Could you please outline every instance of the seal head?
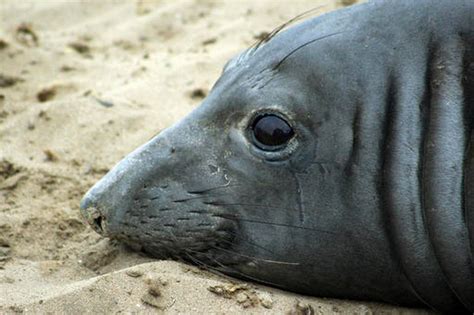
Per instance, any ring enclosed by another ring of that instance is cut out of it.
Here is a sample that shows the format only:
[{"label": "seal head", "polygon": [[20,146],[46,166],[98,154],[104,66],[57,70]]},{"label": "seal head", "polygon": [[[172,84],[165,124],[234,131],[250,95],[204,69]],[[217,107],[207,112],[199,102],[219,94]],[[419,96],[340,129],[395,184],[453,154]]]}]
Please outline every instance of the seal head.
[{"label": "seal head", "polygon": [[[275,36],[268,42],[245,51],[230,61],[203,104],[182,120],[137,149],[119,163],[87,193],[80,206],[84,216],[100,234],[123,241],[156,257],[182,259],[236,276],[311,295],[382,301],[405,305],[428,305],[442,311],[474,311],[474,271],[470,246],[474,241],[467,227],[473,220],[474,207],[462,199],[473,200],[462,184],[462,178],[473,178],[473,154],[464,156],[472,137],[473,114],[466,104],[473,101],[473,72],[474,4],[469,1],[442,2],[438,7],[426,0],[367,3],[309,20]],[[449,92],[450,111],[444,111],[446,101],[432,89],[435,81]],[[431,211],[449,199],[452,206],[444,217]],[[447,189],[452,192],[449,198],[439,192]],[[451,134],[449,144],[443,134]],[[434,206],[425,209],[423,201]]]}]

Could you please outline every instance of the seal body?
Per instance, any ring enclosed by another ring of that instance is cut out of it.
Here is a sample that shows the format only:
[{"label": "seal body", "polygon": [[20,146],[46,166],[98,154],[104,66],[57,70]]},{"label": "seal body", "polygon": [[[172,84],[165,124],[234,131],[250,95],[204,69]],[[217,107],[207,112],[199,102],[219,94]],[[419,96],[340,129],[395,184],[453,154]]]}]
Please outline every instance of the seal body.
[{"label": "seal body", "polygon": [[242,53],[230,61],[203,104],[189,115],[128,155],[88,192],[81,204],[83,214],[98,232],[127,243],[157,257],[181,259],[229,274],[310,295],[382,301],[406,306],[425,305],[443,312],[474,312],[474,2],[470,0],[419,1],[404,0],[368,2],[305,21]]}]

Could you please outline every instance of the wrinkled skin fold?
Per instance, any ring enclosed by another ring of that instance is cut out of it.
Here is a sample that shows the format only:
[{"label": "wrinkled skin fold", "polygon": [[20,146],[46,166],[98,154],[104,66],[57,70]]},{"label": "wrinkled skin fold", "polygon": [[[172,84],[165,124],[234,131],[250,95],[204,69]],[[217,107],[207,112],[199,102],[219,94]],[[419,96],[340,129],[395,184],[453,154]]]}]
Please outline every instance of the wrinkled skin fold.
[{"label": "wrinkled skin fold", "polygon": [[[88,192],[81,204],[82,213],[96,230],[108,237],[121,240],[156,257],[181,259],[235,276],[310,295],[379,301],[410,306],[424,305],[443,312],[474,312],[474,2],[469,0],[373,1],[308,20],[276,35],[268,41],[245,51],[231,60],[203,104],[189,115],[128,155]],[[257,146],[250,126],[257,115],[276,114],[292,127],[294,135],[283,147],[273,151]]]}]

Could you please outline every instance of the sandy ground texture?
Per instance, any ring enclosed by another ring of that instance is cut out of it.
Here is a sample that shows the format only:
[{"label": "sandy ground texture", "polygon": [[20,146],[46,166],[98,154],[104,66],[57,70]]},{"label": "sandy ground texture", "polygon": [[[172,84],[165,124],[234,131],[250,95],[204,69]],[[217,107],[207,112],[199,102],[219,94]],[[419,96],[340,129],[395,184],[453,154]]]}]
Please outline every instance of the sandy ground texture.
[{"label": "sandy ground texture", "polygon": [[123,156],[183,116],[198,105],[218,76],[226,60],[293,16],[322,4],[321,13],[349,4],[354,1],[309,0],[305,1],[222,1],[194,0],[172,1],[32,1],[0,0],[0,313],[170,313],[233,314],[242,313],[303,314],[328,313],[420,313],[424,312],[376,304],[305,297],[258,285],[216,276],[188,265],[166,261],[157,262],[102,238],[85,225],[79,215],[78,205],[81,196]]}]

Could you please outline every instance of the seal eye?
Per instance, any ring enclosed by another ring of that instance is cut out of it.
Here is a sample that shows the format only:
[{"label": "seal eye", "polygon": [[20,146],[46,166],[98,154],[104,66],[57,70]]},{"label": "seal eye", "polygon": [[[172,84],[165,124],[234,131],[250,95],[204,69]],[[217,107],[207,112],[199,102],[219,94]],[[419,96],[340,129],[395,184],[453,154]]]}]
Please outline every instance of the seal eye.
[{"label": "seal eye", "polygon": [[280,146],[284,144],[290,140],[293,136],[294,132],[291,126],[282,118],[276,115],[272,114],[268,114],[257,117],[254,122],[252,128],[254,138],[258,143],[268,147],[275,147]]}]

